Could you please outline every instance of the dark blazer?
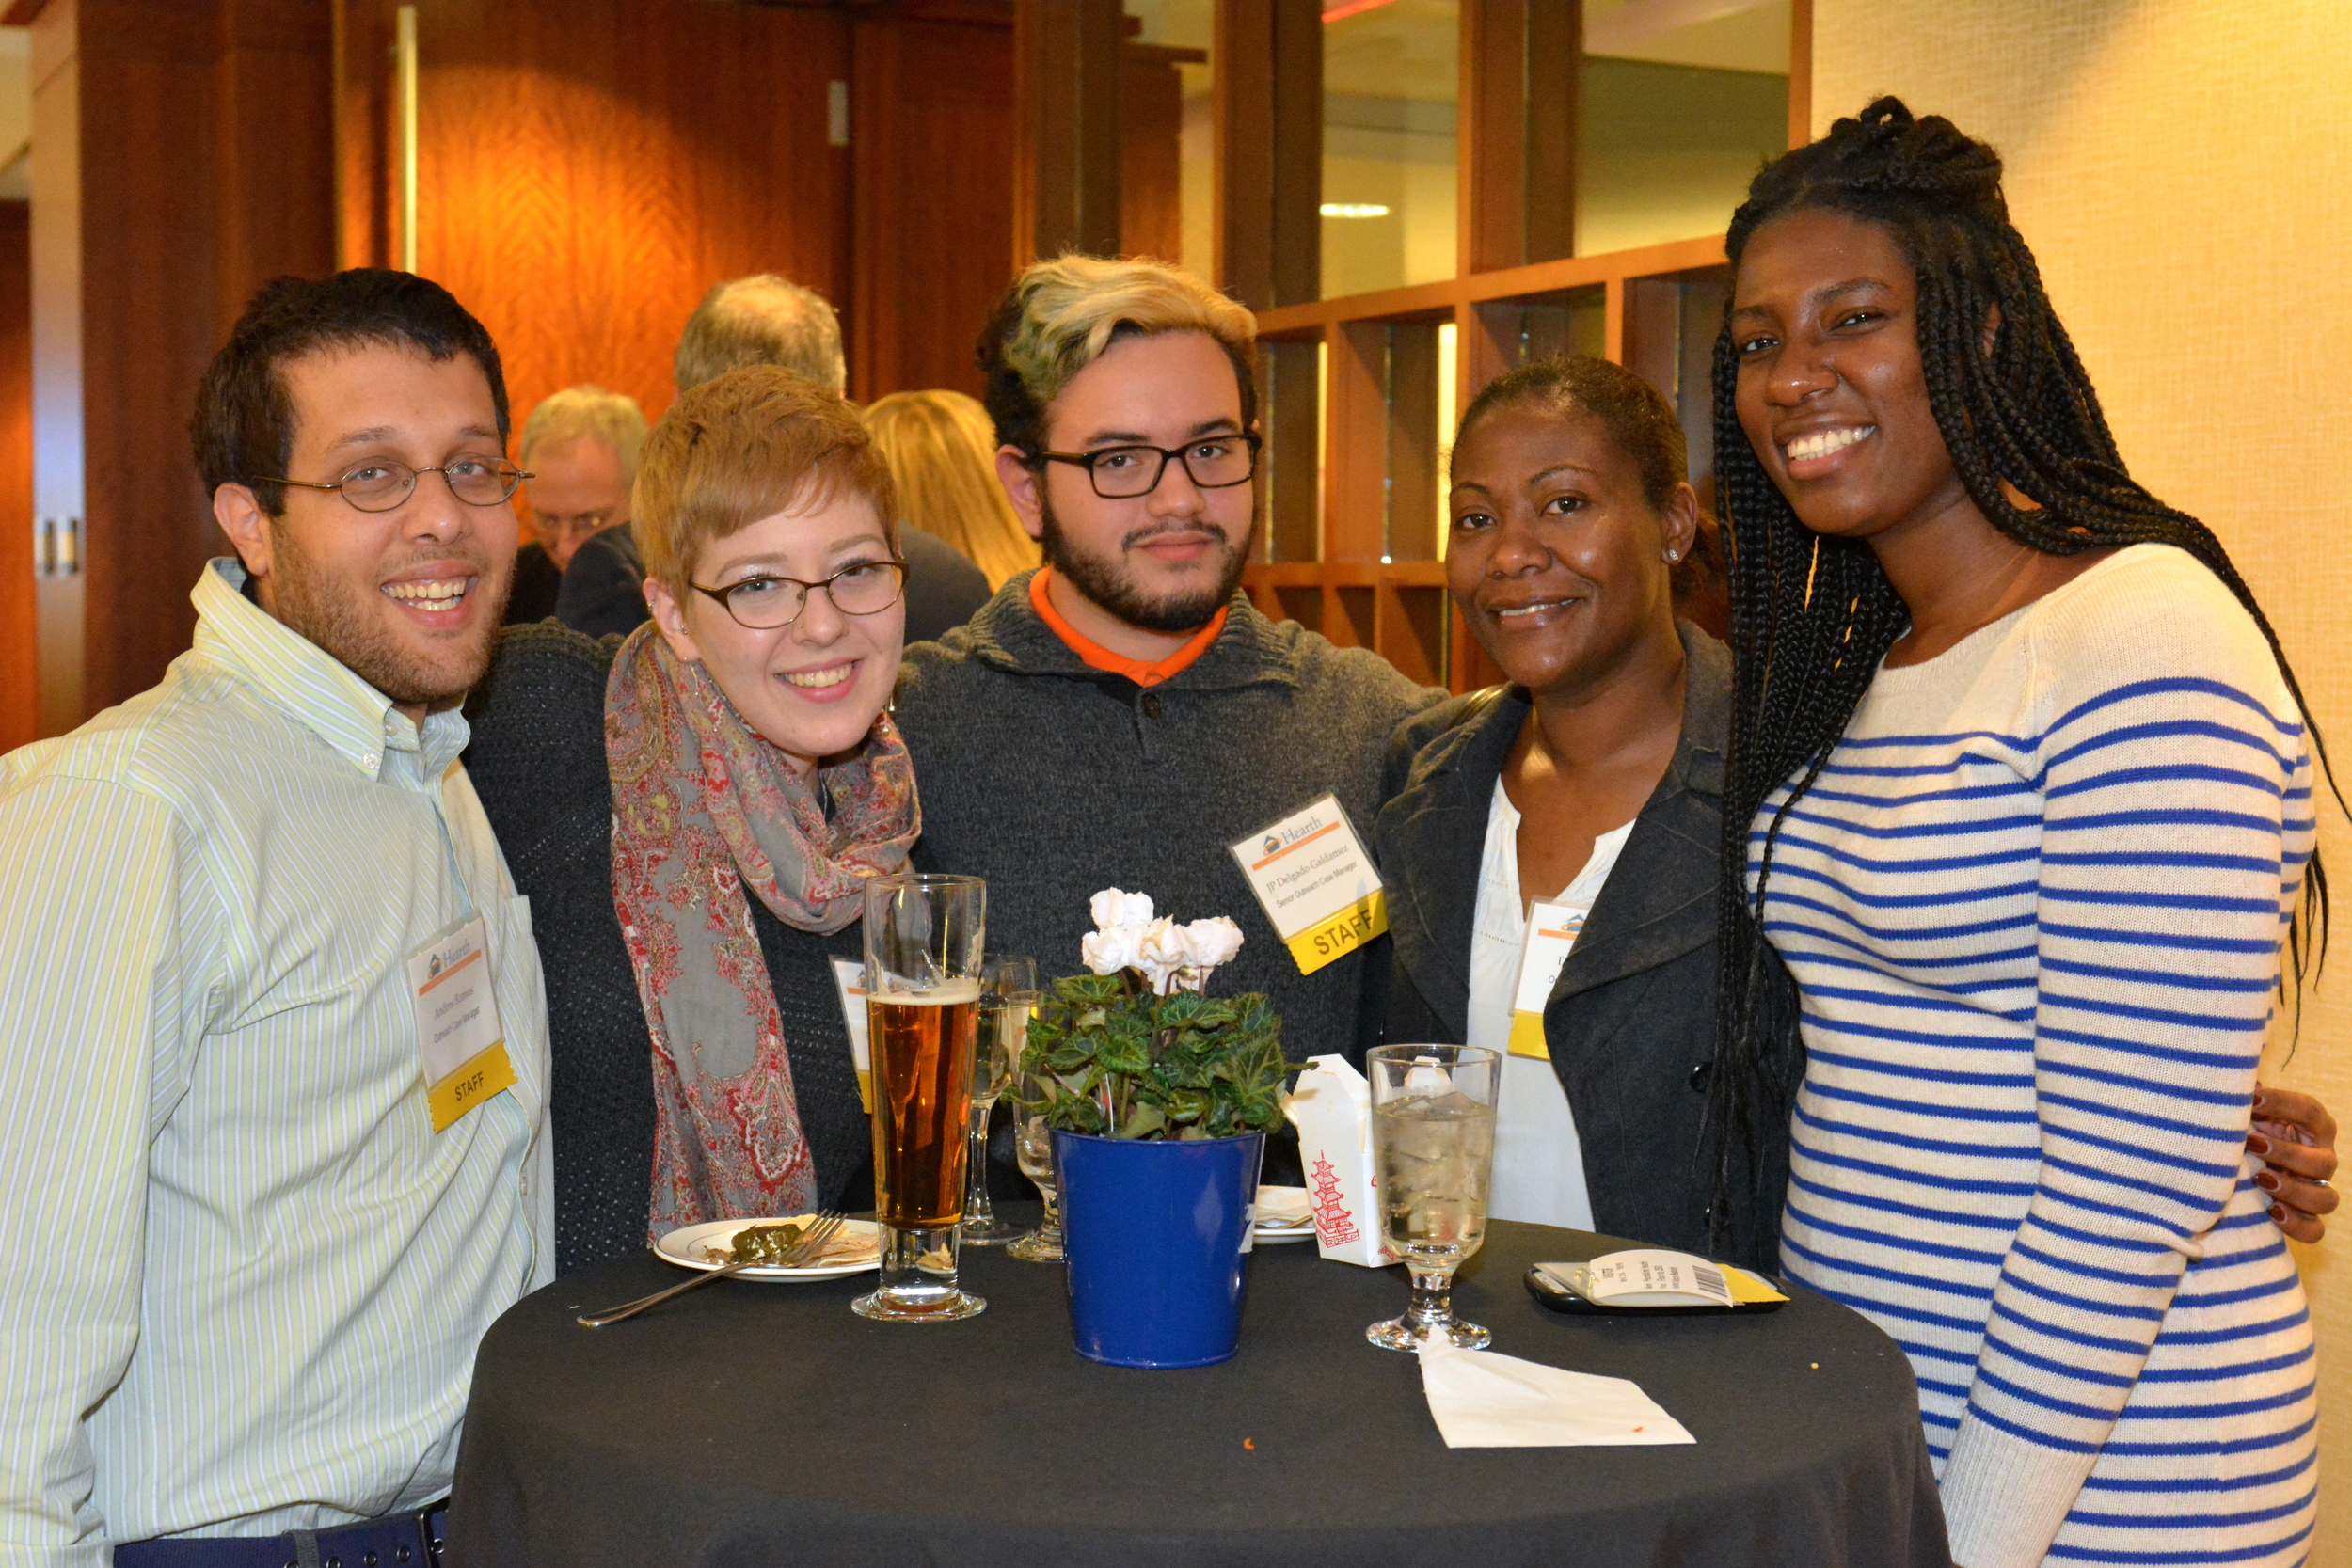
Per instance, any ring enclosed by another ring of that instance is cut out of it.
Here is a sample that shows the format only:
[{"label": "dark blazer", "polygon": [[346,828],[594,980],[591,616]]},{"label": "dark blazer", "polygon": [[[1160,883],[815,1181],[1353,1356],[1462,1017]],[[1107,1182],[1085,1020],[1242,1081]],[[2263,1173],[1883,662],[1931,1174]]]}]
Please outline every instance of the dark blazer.
[{"label": "dark blazer", "polygon": [[[604,687],[620,639],[594,640],[545,622],[502,631],[487,674],[466,704],[473,736],[464,760],[520,893],[529,897],[549,1007],[557,1271],[560,1275],[646,1245],[656,1126],[649,1035],[613,902],[611,877],[612,797],[603,729]],[[857,1210],[873,1203],[869,1121],[861,1105],[830,956],[862,956],[859,927],[824,937],[787,927],[754,897],[749,903],[779,1008],[799,1112],[814,1160],[820,1203]]]},{"label": "dark blazer", "polygon": [[[1723,780],[1730,684],[1729,651],[1692,625],[1677,625],[1689,665],[1681,734],[1668,768],[1644,809],[1559,977],[1545,1012],[1548,1047],[1577,1127],[1597,1230],[1688,1250],[1708,1251],[1708,1189],[1698,1161],[1707,1081],[1716,1044],[1717,907]],[[1393,955],[1384,1034],[1388,1040],[1457,1042],[1466,1038],[1471,932],[1492,792],[1533,706],[1523,689],[1496,688],[1452,700],[1401,723],[1392,738],[1375,838],[1387,895]],[[1738,1252],[1769,1262],[1771,1253],[1755,1251],[1754,1215],[1740,1215]],[[1776,1218],[1780,1178],[1768,1187]]]}]

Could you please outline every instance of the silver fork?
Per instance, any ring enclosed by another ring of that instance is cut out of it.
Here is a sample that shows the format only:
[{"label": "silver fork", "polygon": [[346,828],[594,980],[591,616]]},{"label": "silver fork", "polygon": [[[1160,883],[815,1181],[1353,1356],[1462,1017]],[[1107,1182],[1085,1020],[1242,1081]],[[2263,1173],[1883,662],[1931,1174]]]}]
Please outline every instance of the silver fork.
[{"label": "silver fork", "polygon": [[847,1217],[841,1211],[828,1210],[819,1213],[780,1263],[771,1265],[737,1262],[693,1276],[684,1282],[642,1298],[592,1314],[579,1316],[576,1321],[583,1327],[597,1328],[630,1318],[666,1300],[752,1267],[797,1267],[813,1260],[841,1229]]}]

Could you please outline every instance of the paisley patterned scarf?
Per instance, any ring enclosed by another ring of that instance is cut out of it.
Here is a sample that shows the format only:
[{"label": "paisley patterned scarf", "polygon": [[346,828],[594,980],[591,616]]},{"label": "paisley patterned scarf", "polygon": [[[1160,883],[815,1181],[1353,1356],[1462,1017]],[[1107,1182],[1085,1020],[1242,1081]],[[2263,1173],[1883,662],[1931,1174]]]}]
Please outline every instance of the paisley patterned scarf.
[{"label": "paisley patterned scarf", "polygon": [[746,889],[790,927],[830,933],[861,917],[863,879],[902,868],[920,825],[911,758],[886,712],[856,755],[804,780],[739,717],[701,664],[679,660],[649,623],[622,644],[606,687],[605,728],[614,811],[612,859],[615,903],[651,1036],[657,1121],[649,1236],[708,1219],[801,1213],[817,1208],[816,1174],[799,1117],[775,996],[751,914]]}]

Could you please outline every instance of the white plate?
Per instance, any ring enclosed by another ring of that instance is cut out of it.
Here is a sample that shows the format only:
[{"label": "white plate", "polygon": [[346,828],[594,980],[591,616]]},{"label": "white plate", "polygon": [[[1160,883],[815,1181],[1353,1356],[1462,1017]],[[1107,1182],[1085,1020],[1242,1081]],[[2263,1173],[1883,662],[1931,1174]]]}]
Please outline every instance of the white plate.
[{"label": "white plate", "polygon": [[[879,1263],[879,1239],[874,1222],[850,1219],[829,1245],[821,1262],[797,1267],[756,1266],[745,1269],[732,1277],[749,1280],[818,1280],[843,1277],[876,1269]],[[736,1232],[755,1225],[780,1223],[777,1219],[745,1218],[704,1223],[680,1228],[661,1236],[654,1250],[667,1262],[709,1273],[724,1266]],[[784,1216],[783,1223],[807,1224],[814,1215]],[[706,1249],[716,1249],[721,1255],[715,1259],[707,1256]]]},{"label": "white plate", "polygon": [[1303,1227],[1281,1227],[1278,1228],[1259,1227],[1254,1230],[1254,1241],[1257,1245],[1279,1244],[1315,1240],[1317,1233],[1315,1227],[1310,1225]]}]

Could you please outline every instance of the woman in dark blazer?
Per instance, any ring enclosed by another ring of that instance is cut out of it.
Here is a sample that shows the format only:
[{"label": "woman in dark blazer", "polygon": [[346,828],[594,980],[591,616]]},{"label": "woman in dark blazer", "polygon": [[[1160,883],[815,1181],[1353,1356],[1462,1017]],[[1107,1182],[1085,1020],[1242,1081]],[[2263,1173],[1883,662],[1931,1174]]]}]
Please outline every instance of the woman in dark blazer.
[{"label": "woman in dark blazer", "polygon": [[[1496,1159],[1496,1215],[1565,1224],[1774,1268],[1787,1130],[1771,1146],[1753,1208],[1714,1220],[1702,1170],[1706,1092],[1717,1041],[1719,848],[1731,672],[1726,647],[1675,611],[1691,592],[1694,550],[1707,550],[1676,412],[1646,382],[1610,362],[1583,357],[1531,363],[1493,383],[1466,409],[1454,448],[1447,567],[1454,608],[1512,683],[1454,699],[1404,721],[1392,738],[1374,838],[1386,889],[1394,963],[1375,1004],[1384,1040],[1506,1044],[1529,901],[1557,899],[1583,921],[1542,1003],[1539,1054],[1522,1026],[1507,1071]],[[2310,1097],[2268,1089],[2258,1099],[2256,1135],[2321,1148],[2332,1167],[2333,1117]],[[2278,1194],[2288,1233],[2311,1242],[2323,1231],[2305,1182],[2283,1180]]]},{"label": "woman in dark blazer", "polygon": [[[1695,1156],[1715,1037],[1715,933],[1723,754],[1730,666],[1725,647],[1686,620],[1675,627],[1685,657],[1686,697],[1671,762],[1634,823],[1543,1009],[1550,1063],[1574,1115],[1595,1229],[1682,1248],[1707,1249],[1706,1195]],[[1470,940],[1491,796],[1534,705],[1526,689],[1503,686],[1457,698],[1405,721],[1391,745],[1385,803],[1375,828],[1395,956],[1385,1037],[1398,1042],[1467,1038]]]}]

